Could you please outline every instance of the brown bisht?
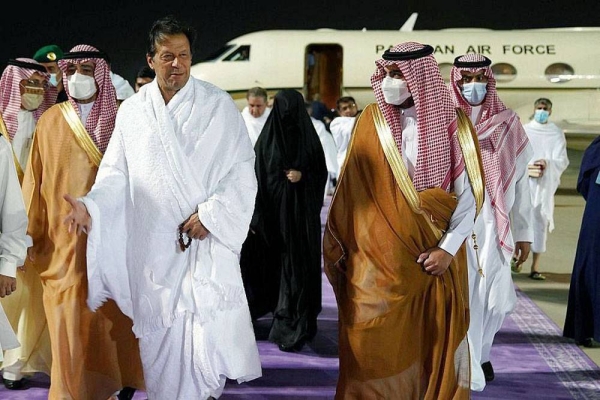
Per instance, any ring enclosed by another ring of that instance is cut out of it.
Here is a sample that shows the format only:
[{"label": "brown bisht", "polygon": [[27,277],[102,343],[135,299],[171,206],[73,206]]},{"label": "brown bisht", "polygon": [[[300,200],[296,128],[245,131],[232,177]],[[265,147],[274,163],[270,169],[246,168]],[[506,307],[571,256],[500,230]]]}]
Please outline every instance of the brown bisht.
[{"label": "brown bisht", "polygon": [[422,252],[437,245],[458,203],[454,194],[436,187],[417,192],[412,184],[391,134],[387,136],[375,127],[382,124],[383,118],[376,104],[371,104],[362,112],[353,133],[351,146],[330,209],[323,244],[325,272],[334,289],[339,309],[339,343],[340,371],[336,399],[365,399],[384,398],[407,399],[468,399],[470,391],[469,356],[466,336],[469,320],[469,308],[465,244],[459,249],[447,271],[441,276],[428,275],[416,261]]}]

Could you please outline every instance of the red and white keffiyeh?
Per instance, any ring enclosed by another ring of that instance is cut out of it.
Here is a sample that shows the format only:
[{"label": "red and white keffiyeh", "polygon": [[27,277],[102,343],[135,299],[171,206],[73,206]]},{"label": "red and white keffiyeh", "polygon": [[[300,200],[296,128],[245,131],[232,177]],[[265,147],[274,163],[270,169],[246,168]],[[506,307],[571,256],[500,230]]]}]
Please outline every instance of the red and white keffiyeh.
[{"label": "red and white keffiyeh", "polygon": [[[516,172],[516,161],[522,152],[526,150],[529,140],[517,114],[506,107],[497,94],[496,83],[491,67],[479,67],[471,68],[454,66],[451,71],[451,86],[454,103],[465,111],[467,115],[471,115],[472,107],[463,97],[458,83],[462,78],[461,71],[467,71],[473,73],[483,70],[485,75],[488,79],[486,96],[482,106],[481,117],[475,128],[478,135],[485,175],[485,185],[495,217],[499,242],[500,246],[512,253],[513,249],[512,243],[505,243],[510,233],[510,225],[509,212],[505,200],[505,193],[510,188]],[[467,54],[456,59],[461,62],[476,62],[485,61],[486,57],[479,54]]]},{"label": "red and white keffiyeh", "polygon": [[[85,125],[86,130],[89,134],[101,153],[104,153],[108,144],[114,128],[116,115],[118,109],[117,105],[116,92],[111,80],[110,73],[110,67],[104,58],[86,57],[88,58],[62,58],[58,63],[63,73],[63,85],[68,96],[68,100],[73,106],[76,111],[80,115],[76,100],[70,96],[66,70],[69,64],[78,64],[92,60],[95,64],[94,78],[98,87],[97,97],[93,105]],[[72,48],[68,53],[83,52],[100,52],[97,48],[89,45],[81,44]]]},{"label": "red and white keffiyeh", "polygon": [[[453,179],[464,170],[464,162],[456,139],[456,114],[450,93],[444,82],[434,56],[430,55],[406,60],[391,61],[382,59],[376,61],[377,69],[371,78],[371,82],[377,102],[391,130],[400,153],[402,148],[402,119],[399,107],[386,103],[381,88],[382,81],[387,74],[385,66],[396,65],[401,71],[414,100],[417,117],[418,147],[418,155],[413,180],[413,184],[418,192],[428,188],[439,187],[449,190]],[[425,45],[415,42],[406,42],[397,45],[388,51],[393,52],[410,52],[423,49]]]},{"label": "red and white keffiyeh", "polygon": [[[20,84],[22,80],[30,79],[33,74],[37,72],[47,79],[51,76],[46,72],[43,66],[33,59],[27,58],[17,58],[16,61],[42,66],[41,70],[8,64],[4,70],[0,79],[0,113],[6,125],[11,141],[18,129],[18,114],[21,109],[21,99]],[[44,98],[42,103],[37,109],[33,111],[34,119],[37,121],[43,112],[55,104],[57,96],[57,89],[54,87],[48,87],[44,92]]]}]

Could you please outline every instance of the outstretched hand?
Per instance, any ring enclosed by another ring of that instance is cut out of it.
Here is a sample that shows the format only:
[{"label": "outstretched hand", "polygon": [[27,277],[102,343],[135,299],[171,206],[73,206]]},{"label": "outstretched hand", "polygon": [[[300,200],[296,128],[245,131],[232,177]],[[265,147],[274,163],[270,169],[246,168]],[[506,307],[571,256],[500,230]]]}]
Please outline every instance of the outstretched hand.
[{"label": "outstretched hand", "polygon": [[71,233],[76,232],[79,236],[82,232],[87,233],[91,230],[91,217],[88,212],[84,204],[75,198],[68,194],[66,194],[62,197],[71,205],[71,210],[67,216],[64,220],[64,224],[68,226],[68,232]]}]

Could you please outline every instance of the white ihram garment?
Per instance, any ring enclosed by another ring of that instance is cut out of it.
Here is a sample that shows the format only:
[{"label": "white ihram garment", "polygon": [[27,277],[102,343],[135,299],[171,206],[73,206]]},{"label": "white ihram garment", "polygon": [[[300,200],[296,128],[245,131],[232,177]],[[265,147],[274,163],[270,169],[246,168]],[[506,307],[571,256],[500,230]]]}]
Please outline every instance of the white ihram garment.
[{"label": "white ihram garment", "polygon": [[337,179],[339,170],[337,156],[337,149],[332,135],[327,130],[323,122],[312,117],[310,117],[314,127],[319,137],[325,156],[326,164],[328,172],[328,177],[325,188],[325,198],[329,193],[330,195],[333,188],[332,179]]},{"label": "white ihram garment", "polygon": [[546,243],[547,233],[553,231],[554,227],[553,213],[554,209],[554,195],[560,183],[560,177],[569,164],[564,133],[558,126],[550,122],[542,124],[532,121],[523,126],[533,147],[533,154],[528,164],[532,164],[539,159],[547,160],[543,176],[539,178],[530,177],[529,182],[534,213],[534,240],[530,249],[536,253],[546,252]]},{"label": "white ihram garment", "polygon": [[[93,311],[107,298],[113,298],[124,313],[132,318],[134,334],[139,337],[147,389],[158,399],[173,398],[174,387],[182,393],[195,393],[196,398],[206,398],[221,391],[226,377],[241,382],[261,377],[261,366],[239,266],[239,252],[247,234],[254,206],[257,184],[254,172],[254,153],[239,111],[227,93],[208,83],[191,78],[166,106],[155,81],[143,86],[141,90],[121,105],[117,117],[115,129],[91,191],[82,199],[92,217],[92,227],[88,237],[87,252],[89,289],[88,304]],[[192,240],[190,248],[182,253],[178,244],[178,225],[197,210],[200,220],[211,233],[203,240]],[[160,348],[144,353],[148,343],[161,343]],[[187,334],[193,336],[193,346],[189,346]]]},{"label": "white ihram garment", "polygon": [[248,106],[245,106],[241,113],[245,123],[249,136],[251,140],[252,148],[254,146],[259,137],[262,130],[271,111],[271,108],[267,107],[264,112],[259,118],[255,117],[250,114]]},{"label": "white ihram garment", "polygon": [[347,150],[356,119],[356,117],[348,117],[340,116],[333,119],[330,124],[329,128],[331,132],[337,148],[338,170],[338,177],[345,160]]}]

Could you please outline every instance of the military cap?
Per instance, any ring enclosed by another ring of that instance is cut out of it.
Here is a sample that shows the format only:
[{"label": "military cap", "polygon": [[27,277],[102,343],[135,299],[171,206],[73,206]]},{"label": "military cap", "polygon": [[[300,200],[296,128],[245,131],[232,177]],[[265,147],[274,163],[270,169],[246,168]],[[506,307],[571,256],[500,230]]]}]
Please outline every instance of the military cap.
[{"label": "military cap", "polygon": [[48,45],[41,48],[34,54],[33,59],[37,61],[42,63],[47,62],[52,62],[57,61],[63,58],[63,52],[59,46],[55,45]]}]

